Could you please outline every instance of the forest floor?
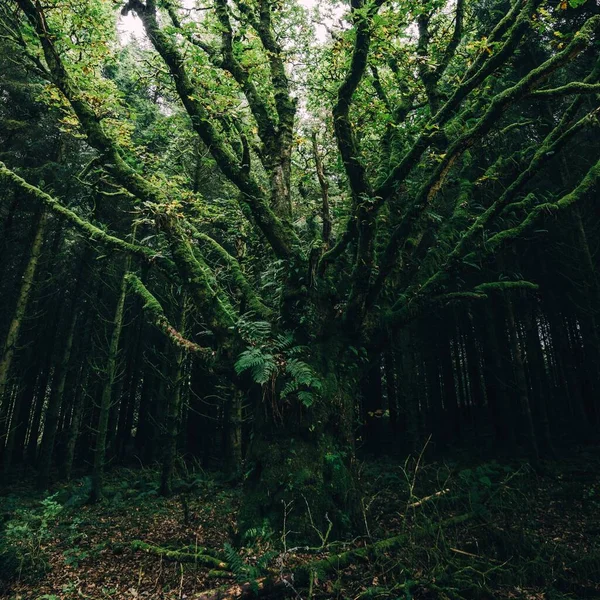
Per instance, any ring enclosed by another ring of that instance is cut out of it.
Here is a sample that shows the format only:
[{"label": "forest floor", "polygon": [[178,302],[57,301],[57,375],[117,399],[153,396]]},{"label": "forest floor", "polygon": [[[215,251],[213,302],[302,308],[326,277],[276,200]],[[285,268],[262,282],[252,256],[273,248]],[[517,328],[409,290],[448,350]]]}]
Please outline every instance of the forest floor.
[{"label": "forest floor", "polygon": [[294,548],[294,536],[260,527],[241,539],[236,530],[236,513],[241,500],[242,488],[217,480],[200,470],[188,474],[186,491],[167,499],[157,495],[157,473],[151,470],[113,470],[108,478],[106,500],[98,505],[85,505],[87,478],[58,489],[53,496],[41,496],[15,484],[0,497],[0,598],[27,600],[84,599],[202,599],[233,598],[258,592],[263,598],[346,599],[457,600],[475,598],[550,600],[600,597],[600,453],[583,451],[569,458],[543,464],[535,470],[523,463],[427,462],[423,460],[363,462],[360,474],[363,487],[363,531],[355,539],[334,542],[321,530],[315,548]]}]

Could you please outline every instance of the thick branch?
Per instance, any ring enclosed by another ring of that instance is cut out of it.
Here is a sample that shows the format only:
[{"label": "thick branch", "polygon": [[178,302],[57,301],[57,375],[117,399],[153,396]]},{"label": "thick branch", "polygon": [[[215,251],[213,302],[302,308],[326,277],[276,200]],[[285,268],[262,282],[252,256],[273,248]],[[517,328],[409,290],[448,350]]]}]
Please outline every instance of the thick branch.
[{"label": "thick branch", "polygon": [[329,204],[329,185],[324,171],[323,162],[318,147],[316,131],[312,135],[312,144],[313,154],[317,176],[321,190],[322,204],[321,214],[323,223],[322,228],[322,237],[326,248],[329,248],[331,242],[332,222]]},{"label": "thick branch", "polygon": [[47,208],[63,218],[81,232],[88,240],[98,242],[115,250],[137,256],[150,264],[162,264],[165,269],[171,271],[175,268],[172,262],[148,248],[127,242],[117,237],[110,235],[82,218],[74,212],[63,205],[59,201],[43,191],[27,182],[0,162],[0,181],[17,188],[20,194],[27,198],[43,203]]},{"label": "thick branch", "polygon": [[275,136],[275,124],[270,117],[266,102],[261,97],[250,77],[248,71],[244,69],[233,53],[233,33],[226,0],[215,0],[215,10],[222,29],[222,48],[223,60],[221,66],[232,75],[244,93],[257,124],[259,136],[265,145],[269,145]]},{"label": "thick branch", "polygon": [[229,268],[234,284],[242,295],[246,310],[250,310],[262,319],[268,319],[272,314],[272,310],[264,304],[251,285],[241,270],[239,262],[213,238],[199,231],[189,223],[188,225],[192,231],[192,236],[197,240],[209,246]]},{"label": "thick branch", "polygon": [[201,357],[206,360],[211,359],[214,355],[214,351],[209,348],[204,348],[185,338],[181,333],[171,326],[159,302],[149,291],[138,277],[132,273],[127,273],[124,278],[131,290],[142,299],[144,303],[142,308],[151,322],[164,333],[176,346]]},{"label": "thick branch", "polygon": [[600,27],[600,15],[588,20],[565,49],[531,71],[516,84],[497,95],[492,101],[487,111],[474,126],[452,143],[427,183],[421,187],[415,199],[407,210],[400,223],[392,235],[381,260],[379,275],[369,294],[368,305],[372,306],[382,288],[383,284],[395,265],[397,253],[408,237],[415,223],[427,209],[433,197],[439,190],[445,177],[458,158],[478,140],[488,133],[505,112],[507,108],[525,96],[536,86],[546,79],[550,74],[570,61],[589,44],[593,32]]},{"label": "thick branch", "polygon": [[498,233],[488,239],[485,248],[485,254],[493,254],[502,244],[521,236],[528,231],[542,218],[546,215],[554,213],[567,208],[584,198],[595,189],[600,178],[600,159],[589,171],[577,187],[573,190],[555,202],[548,202],[535,206],[522,222],[516,226]]},{"label": "thick branch", "polygon": [[528,0],[524,7],[519,11],[520,3],[516,2],[513,7],[488,36],[488,45],[500,40],[502,34],[507,33],[506,39],[499,49],[490,55],[482,51],[467,72],[463,81],[454,91],[452,95],[432,118],[411,148],[383,182],[375,191],[374,195],[379,205],[396,192],[398,185],[402,182],[415,166],[425,150],[431,145],[436,138],[436,132],[455,115],[457,109],[465,98],[491,74],[511,57],[530,24],[530,17],[542,0]]},{"label": "thick branch", "polygon": [[290,226],[283,223],[273,212],[269,206],[265,196],[265,192],[247,169],[242,168],[237,158],[227,147],[207,111],[195,95],[196,90],[188,76],[183,58],[177,47],[159,27],[156,12],[146,7],[138,0],[131,0],[127,5],[140,16],[146,32],[154,47],[170,70],[178,94],[192,122],[193,127],[210,151],[218,166],[227,178],[242,192],[241,199],[248,207],[254,219],[278,258],[289,259],[295,258],[299,244],[297,237]]},{"label": "thick branch", "polygon": [[600,84],[596,83],[574,82],[569,83],[557,88],[540,90],[534,92],[528,97],[533,98],[545,98],[575,94],[596,94],[600,93]]}]

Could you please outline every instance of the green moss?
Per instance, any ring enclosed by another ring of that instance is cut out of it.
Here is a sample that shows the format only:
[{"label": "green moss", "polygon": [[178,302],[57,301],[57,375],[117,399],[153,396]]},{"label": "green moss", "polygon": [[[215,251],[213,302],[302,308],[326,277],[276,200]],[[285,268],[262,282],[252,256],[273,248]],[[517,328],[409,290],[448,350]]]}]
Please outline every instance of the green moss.
[{"label": "green moss", "polygon": [[208,360],[212,358],[214,352],[209,348],[204,348],[194,343],[187,339],[170,324],[162,307],[158,301],[149,291],[138,277],[134,273],[129,273],[124,276],[126,281],[131,290],[143,300],[143,309],[150,321],[168,336],[175,345],[189,352],[192,352]]}]

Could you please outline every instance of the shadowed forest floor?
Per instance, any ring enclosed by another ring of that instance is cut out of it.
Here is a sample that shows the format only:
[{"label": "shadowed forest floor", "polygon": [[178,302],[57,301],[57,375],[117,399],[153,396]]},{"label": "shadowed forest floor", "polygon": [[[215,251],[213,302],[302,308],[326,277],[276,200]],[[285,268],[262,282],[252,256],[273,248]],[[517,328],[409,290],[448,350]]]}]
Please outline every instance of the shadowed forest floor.
[{"label": "shadowed forest floor", "polygon": [[584,451],[567,459],[544,463],[535,471],[526,464],[489,462],[477,465],[420,461],[364,463],[362,469],[364,532],[351,541],[333,541],[321,530],[314,548],[295,548],[294,534],[259,527],[242,537],[236,530],[236,513],[242,497],[242,487],[216,480],[199,469],[189,474],[174,497],[167,499],[157,496],[157,474],[150,469],[114,471],[103,504],[85,505],[88,483],[85,478],[60,489],[51,497],[33,494],[27,487],[14,486],[0,498],[0,597],[13,599],[204,598],[233,598],[258,592],[262,597],[357,599],[361,598],[436,599],[501,598],[537,599],[600,598],[600,458],[597,452]]}]

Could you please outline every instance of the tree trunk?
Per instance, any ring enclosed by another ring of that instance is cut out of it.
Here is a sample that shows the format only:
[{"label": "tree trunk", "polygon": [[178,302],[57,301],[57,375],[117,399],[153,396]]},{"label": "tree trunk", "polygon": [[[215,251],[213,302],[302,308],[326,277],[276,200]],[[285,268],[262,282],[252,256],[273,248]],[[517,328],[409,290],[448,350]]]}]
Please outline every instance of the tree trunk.
[{"label": "tree trunk", "polygon": [[331,520],[333,529],[340,532],[348,528],[352,520],[358,522],[358,501],[351,467],[354,455],[353,432],[353,415],[355,398],[358,394],[358,382],[340,367],[345,361],[335,359],[343,357],[343,350],[332,345],[317,349],[315,344],[311,361],[314,370],[322,375],[323,385],[320,396],[309,408],[300,402],[269,395],[269,386],[263,392],[256,395],[253,436],[247,452],[247,461],[252,470],[246,481],[246,491],[240,517],[242,531],[266,519],[278,530],[285,526],[285,532],[294,531],[294,541],[316,539],[314,526],[324,536]]},{"label": "tree trunk", "polygon": [[29,259],[22,277],[22,281],[14,312],[10,322],[0,359],[0,440],[4,440],[7,432],[10,418],[8,398],[4,398],[7,389],[10,369],[15,352],[22,322],[25,315],[34,281],[37,268],[42,250],[47,222],[47,216],[45,211],[41,211],[38,215],[34,227],[35,233],[30,251]]},{"label": "tree trunk", "polygon": [[[169,396],[167,407],[165,439],[161,474],[160,493],[164,496],[171,496],[175,462],[177,455],[177,444],[181,423],[181,404],[185,354],[183,348],[179,347],[175,350],[174,363],[172,370],[173,373],[168,392]],[[179,325],[179,330],[182,335],[186,336],[186,300],[184,296]]]},{"label": "tree trunk", "polygon": [[45,416],[45,420],[40,452],[39,469],[37,487],[41,490],[46,489],[49,482],[52,459],[55,449],[55,443],[61,409],[63,405],[63,401],[67,376],[71,368],[71,356],[74,339],[77,329],[78,317],[77,308],[81,289],[86,286],[89,274],[88,261],[91,252],[89,248],[84,247],[80,261],[75,286],[72,293],[68,314],[69,324],[61,359],[55,370],[53,384]]},{"label": "tree trunk", "polygon": [[[112,391],[117,368],[119,344],[123,322],[124,307],[127,291],[127,283],[124,275],[122,280],[120,293],[115,311],[107,361],[100,403],[96,438],[95,443],[92,479],[91,502],[98,502],[102,497],[103,476],[105,468],[106,447],[108,430],[108,423],[111,405]],[[125,274],[129,271],[130,260],[128,258]]]},{"label": "tree trunk", "polygon": [[514,373],[516,386],[522,418],[524,419],[526,439],[526,446],[531,458],[536,462],[539,458],[539,453],[536,435],[532,415],[524,364],[523,352],[519,338],[512,299],[505,295],[505,304],[507,317],[509,338],[513,360]]},{"label": "tree trunk", "polygon": [[395,372],[395,365],[393,353],[393,349],[391,345],[384,355],[384,363],[386,382],[386,387],[388,403],[388,407],[390,423],[390,427],[392,434],[395,434],[398,422],[397,405],[397,382]]},{"label": "tree trunk", "polygon": [[226,458],[226,468],[228,473],[233,476],[240,473],[242,466],[242,427],[243,417],[242,413],[243,401],[243,392],[232,386],[229,397],[226,401],[224,415],[224,442]]},{"label": "tree trunk", "polygon": [[43,434],[40,450],[39,470],[37,486],[40,491],[47,488],[49,481],[55,442],[60,413],[71,354],[77,320],[76,312],[73,312],[60,363],[55,370],[54,379],[45,415]]}]

